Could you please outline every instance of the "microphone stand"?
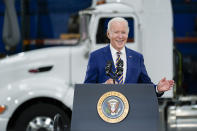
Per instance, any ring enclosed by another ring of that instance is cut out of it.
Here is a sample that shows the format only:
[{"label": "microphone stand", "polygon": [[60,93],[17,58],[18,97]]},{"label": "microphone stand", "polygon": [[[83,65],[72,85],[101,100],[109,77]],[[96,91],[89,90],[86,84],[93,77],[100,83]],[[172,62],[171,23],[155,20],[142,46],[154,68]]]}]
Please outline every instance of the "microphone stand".
[{"label": "microphone stand", "polygon": [[120,59],[117,65],[117,68],[115,72],[112,71],[112,62],[108,61],[106,67],[105,68],[107,77],[108,75],[112,80],[113,78],[113,84],[117,84],[115,83],[117,78],[122,74],[123,70],[123,61]]}]

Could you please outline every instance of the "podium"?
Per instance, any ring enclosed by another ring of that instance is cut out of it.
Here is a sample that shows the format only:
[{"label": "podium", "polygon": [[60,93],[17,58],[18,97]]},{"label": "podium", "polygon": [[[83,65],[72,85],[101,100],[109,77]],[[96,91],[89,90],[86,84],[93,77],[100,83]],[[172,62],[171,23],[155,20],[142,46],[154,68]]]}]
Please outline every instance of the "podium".
[{"label": "podium", "polygon": [[[115,85],[99,84],[77,84],[75,87],[74,99],[72,115],[71,126],[71,131],[158,131],[159,122],[159,118],[158,103],[154,87],[152,84],[127,84],[121,85],[113,84]],[[115,106],[113,106],[113,101],[115,101]],[[117,114],[113,114],[116,109]],[[119,98],[116,100],[114,99]],[[120,110],[123,109],[123,111]],[[109,115],[106,114],[109,113]]]}]

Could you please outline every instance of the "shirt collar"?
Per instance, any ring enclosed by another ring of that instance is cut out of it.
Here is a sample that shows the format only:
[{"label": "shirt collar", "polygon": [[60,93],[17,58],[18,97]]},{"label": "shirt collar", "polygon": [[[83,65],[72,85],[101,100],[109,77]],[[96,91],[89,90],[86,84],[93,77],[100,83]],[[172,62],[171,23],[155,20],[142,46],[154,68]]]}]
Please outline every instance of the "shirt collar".
[{"label": "shirt collar", "polygon": [[[116,54],[118,51],[114,48],[113,47],[110,43],[110,48],[112,56]],[[121,54],[125,54],[126,50],[125,52],[125,47],[124,47],[120,50]]]}]

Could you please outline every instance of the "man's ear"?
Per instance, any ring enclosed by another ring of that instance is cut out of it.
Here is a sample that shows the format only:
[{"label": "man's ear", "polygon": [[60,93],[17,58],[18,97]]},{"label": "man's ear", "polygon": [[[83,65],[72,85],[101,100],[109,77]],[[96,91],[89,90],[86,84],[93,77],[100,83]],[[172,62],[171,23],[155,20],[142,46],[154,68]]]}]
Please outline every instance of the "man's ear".
[{"label": "man's ear", "polygon": [[107,31],[107,35],[108,39],[110,39],[110,35],[109,31]]}]

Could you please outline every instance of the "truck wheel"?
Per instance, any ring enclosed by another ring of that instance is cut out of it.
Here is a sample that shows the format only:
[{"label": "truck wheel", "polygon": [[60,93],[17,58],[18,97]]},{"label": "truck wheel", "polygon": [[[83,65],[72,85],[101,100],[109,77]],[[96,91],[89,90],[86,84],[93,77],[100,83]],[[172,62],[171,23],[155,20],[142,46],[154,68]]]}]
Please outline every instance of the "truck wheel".
[{"label": "truck wheel", "polygon": [[50,104],[44,103],[38,103],[40,104],[36,104],[29,107],[22,112],[16,121],[15,128],[14,126],[14,131],[53,131],[53,126],[54,116],[59,113],[61,115],[64,122],[64,124],[68,129],[69,131],[70,127],[70,119],[66,113],[63,110],[56,106]]}]

